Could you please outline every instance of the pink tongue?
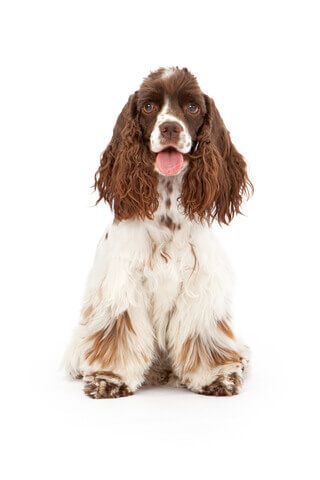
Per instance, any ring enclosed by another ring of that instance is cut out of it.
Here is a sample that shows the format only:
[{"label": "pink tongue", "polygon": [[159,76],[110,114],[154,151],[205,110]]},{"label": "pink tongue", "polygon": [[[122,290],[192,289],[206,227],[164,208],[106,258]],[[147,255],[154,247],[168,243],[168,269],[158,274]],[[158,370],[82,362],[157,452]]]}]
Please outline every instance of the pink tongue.
[{"label": "pink tongue", "polygon": [[163,151],[158,153],[156,159],[156,165],[159,171],[163,174],[168,176],[172,176],[178,174],[182,168],[183,162],[183,156],[181,153],[171,150],[173,151]]}]

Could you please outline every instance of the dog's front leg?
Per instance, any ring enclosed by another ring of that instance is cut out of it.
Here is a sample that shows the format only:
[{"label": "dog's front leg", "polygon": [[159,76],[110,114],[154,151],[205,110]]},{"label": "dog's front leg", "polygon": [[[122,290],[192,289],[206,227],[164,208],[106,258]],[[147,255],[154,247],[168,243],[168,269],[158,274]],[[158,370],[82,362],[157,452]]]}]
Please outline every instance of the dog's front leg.
[{"label": "dog's front leg", "polygon": [[85,393],[93,398],[113,398],[130,395],[144,382],[145,374],[153,361],[153,348],[154,342],[152,329],[145,310],[140,307],[131,307],[110,321],[107,326],[87,335],[84,342],[85,346],[82,359],[82,368],[85,385],[84,389]]},{"label": "dog's front leg", "polygon": [[168,347],[174,370],[183,385],[195,392],[207,395],[221,396],[237,394],[240,390],[243,379],[244,368],[247,362],[246,355],[246,349],[237,341],[231,327],[229,307],[232,280],[227,262],[222,251],[210,234],[200,230],[199,235],[190,242],[189,254],[185,250],[185,273],[181,287],[181,291],[168,325],[167,336]]},{"label": "dog's front leg", "polygon": [[144,262],[148,255],[149,244],[138,224],[125,222],[112,226],[108,234],[100,242],[93,267],[89,277],[80,324],[76,331],[67,356],[67,370],[75,377],[82,377],[85,383],[84,392],[92,398],[114,398],[132,394],[144,381],[144,377],[153,360],[154,342],[154,334],[148,314],[148,300],[142,276]]},{"label": "dog's front leg", "polygon": [[[212,323],[211,329],[204,328],[195,332],[194,330],[187,332],[184,325],[183,330],[185,332],[180,331],[180,335],[174,334],[170,339],[170,352],[175,372],[181,383],[194,392],[206,395],[217,396],[229,396],[239,393],[242,385],[245,366],[247,365],[247,359],[245,353],[245,349],[240,347],[237,343],[228,321],[220,320]],[[177,321],[181,323],[183,319]]]}]

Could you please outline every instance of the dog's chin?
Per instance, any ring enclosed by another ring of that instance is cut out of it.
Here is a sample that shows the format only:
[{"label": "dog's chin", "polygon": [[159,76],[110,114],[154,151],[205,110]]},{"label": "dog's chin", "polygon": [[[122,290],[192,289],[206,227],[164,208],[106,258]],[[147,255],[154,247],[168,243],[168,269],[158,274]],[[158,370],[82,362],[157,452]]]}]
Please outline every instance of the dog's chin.
[{"label": "dog's chin", "polygon": [[187,163],[183,153],[177,148],[172,146],[167,146],[160,151],[156,152],[155,165],[155,170],[160,174],[164,176],[169,176],[169,177],[178,175],[185,167]]}]

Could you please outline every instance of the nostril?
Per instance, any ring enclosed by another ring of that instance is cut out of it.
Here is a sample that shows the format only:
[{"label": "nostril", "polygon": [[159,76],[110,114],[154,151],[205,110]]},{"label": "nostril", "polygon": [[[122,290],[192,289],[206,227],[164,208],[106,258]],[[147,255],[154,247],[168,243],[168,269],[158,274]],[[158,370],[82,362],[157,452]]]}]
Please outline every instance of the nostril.
[{"label": "nostril", "polygon": [[159,129],[160,129],[161,134],[167,137],[175,136],[177,135],[183,130],[181,125],[179,123],[175,122],[164,122],[164,123],[160,125]]},{"label": "nostril", "polygon": [[163,134],[164,133],[168,132],[169,128],[169,127],[167,123],[163,123],[165,124],[160,125],[160,130]]}]

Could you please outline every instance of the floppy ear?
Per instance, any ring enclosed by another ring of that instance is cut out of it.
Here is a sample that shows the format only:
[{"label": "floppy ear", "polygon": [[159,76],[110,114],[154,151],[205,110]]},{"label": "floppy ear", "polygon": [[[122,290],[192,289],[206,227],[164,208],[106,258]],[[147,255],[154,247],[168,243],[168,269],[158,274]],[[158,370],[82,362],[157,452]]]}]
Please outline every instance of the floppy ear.
[{"label": "floppy ear", "polygon": [[181,198],[185,211],[191,219],[206,220],[209,224],[216,218],[219,223],[229,224],[235,214],[240,213],[241,204],[244,196],[248,196],[253,187],[248,177],[245,160],[232,143],[230,136],[218,111],[212,99],[205,95],[206,113],[204,123],[198,135],[198,148],[194,153],[189,155],[190,166],[185,176]]},{"label": "floppy ear", "polygon": [[109,203],[110,207],[114,210],[116,219],[121,220],[132,218],[151,218],[158,205],[157,179],[147,147],[143,142],[142,135],[139,124],[136,100],[137,100],[137,92],[131,95],[119,116],[113,131],[113,137],[101,157],[99,168],[95,175],[95,188],[99,193],[98,202],[103,199]]}]

